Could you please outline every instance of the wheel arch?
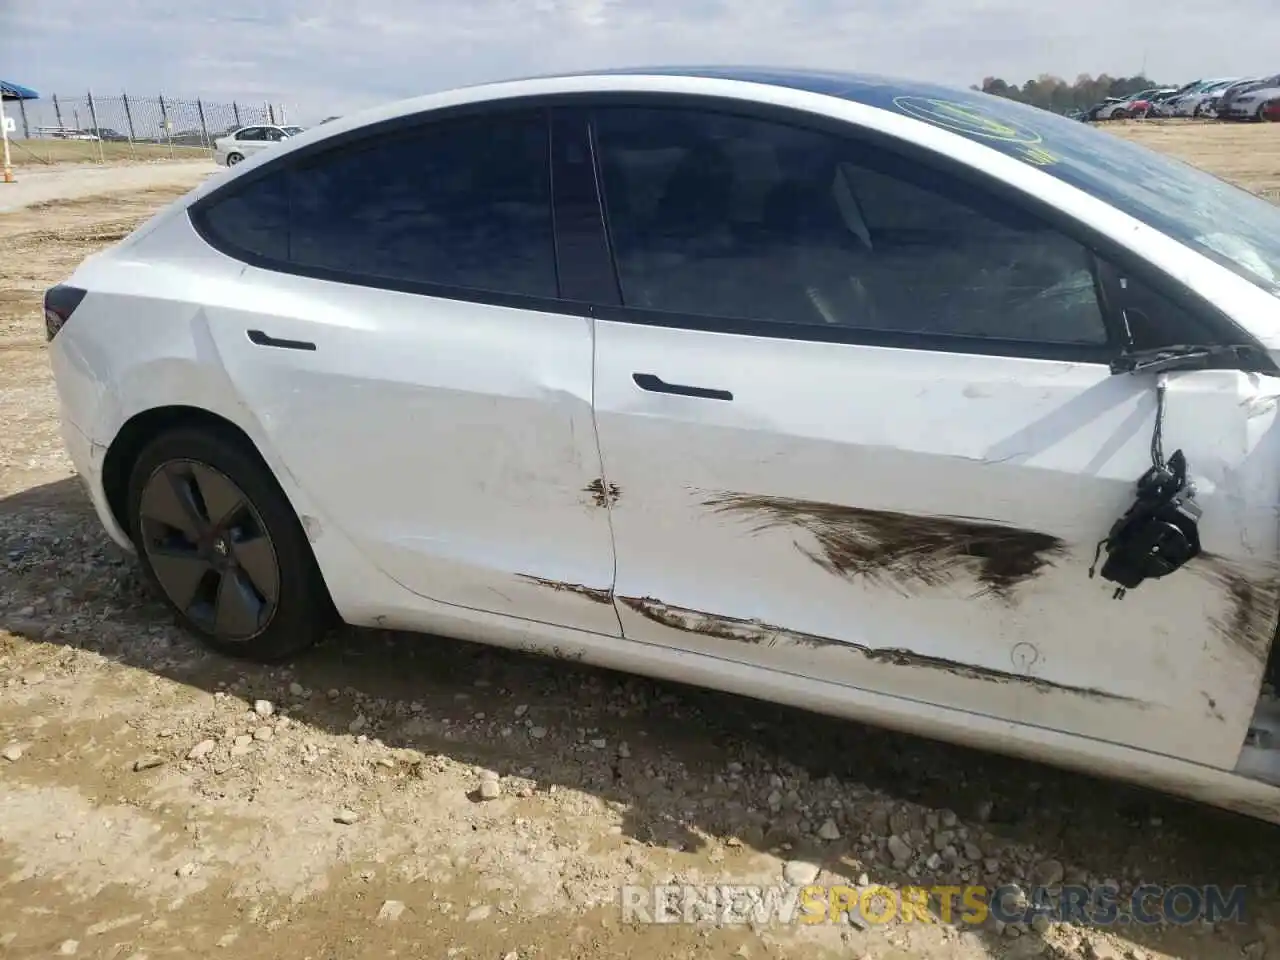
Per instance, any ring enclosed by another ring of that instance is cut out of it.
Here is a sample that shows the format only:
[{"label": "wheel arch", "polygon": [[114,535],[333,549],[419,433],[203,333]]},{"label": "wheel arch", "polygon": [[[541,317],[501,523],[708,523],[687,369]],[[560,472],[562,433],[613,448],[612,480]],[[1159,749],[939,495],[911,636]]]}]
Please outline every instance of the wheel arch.
[{"label": "wheel arch", "polygon": [[[165,432],[181,428],[204,429],[223,436],[242,447],[279,486],[279,480],[252,438],[241,427],[225,417],[200,407],[174,404],[151,408],[135,414],[122,425],[105,453],[102,468],[102,484],[107,503],[116,521],[125,532],[131,530],[128,515],[128,486],[131,471],[141,453],[150,442]],[[287,491],[283,491],[287,501],[291,501]]]},{"label": "wheel arch", "polygon": [[[201,429],[222,437],[237,445],[261,467],[267,477],[280,491],[293,513],[295,521],[305,530],[305,526],[292,497],[252,438],[242,427],[223,416],[201,407],[173,404],[150,408],[134,415],[123,424],[105,453],[102,468],[102,485],[107,504],[117,524],[127,535],[132,536],[132,525],[129,520],[128,497],[130,475],[136,462],[148,444],[161,435],[176,429]],[[320,566],[309,536],[303,536],[303,542],[310,551],[330,610],[337,610],[324,571]]]}]

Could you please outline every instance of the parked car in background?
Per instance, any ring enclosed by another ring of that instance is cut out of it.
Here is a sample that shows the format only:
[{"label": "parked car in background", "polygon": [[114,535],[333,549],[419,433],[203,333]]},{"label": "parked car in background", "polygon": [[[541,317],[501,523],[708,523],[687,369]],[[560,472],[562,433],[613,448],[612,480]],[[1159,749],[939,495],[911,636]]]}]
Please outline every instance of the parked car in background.
[{"label": "parked car in background", "polygon": [[1260,78],[1252,77],[1245,77],[1237,80],[1214,92],[1202,107],[1202,116],[1217,117],[1223,103],[1239,88],[1255,83]]},{"label": "parked car in background", "polygon": [[1114,110],[1126,102],[1128,98],[1120,97],[1108,97],[1098,104],[1091,108],[1087,113],[1088,119],[1096,121],[1103,121],[1113,119]]},{"label": "parked car in background", "polygon": [[102,522],[189,630],[223,653],[275,662],[300,653],[340,617],[351,624],[443,634],[711,687],[1132,780],[1280,822],[1280,735],[1276,496],[1280,474],[1280,208],[1188,165],[1043,110],[971,91],[825,71],[668,68],[521,80],[422,97],[322,125],[199,187],[45,293],[44,314],[66,445]]},{"label": "parked car in background", "polygon": [[268,125],[245,126],[226,136],[216,139],[214,146],[214,159],[218,164],[232,166],[252,155],[303,131],[301,126]]},{"label": "parked car in background", "polygon": [[1164,101],[1178,93],[1178,88],[1159,88],[1138,93],[1121,105],[1115,112],[1114,119],[1137,118],[1143,118],[1153,113]]},{"label": "parked car in background", "polygon": [[213,138],[200,128],[185,128],[167,134],[159,138],[155,142],[187,147],[203,147],[208,148],[213,142]]},{"label": "parked car in background", "polygon": [[1206,80],[1181,93],[1163,102],[1157,112],[1157,116],[1172,117],[1201,117],[1206,115],[1209,105],[1217,95],[1239,81],[1240,77]]},{"label": "parked car in background", "polygon": [[1265,83],[1267,78],[1254,76],[1243,78],[1228,86],[1217,94],[1206,107],[1206,112],[1219,119],[1227,119],[1231,110],[1231,106],[1238,97],[1247,91]]},{"label": "parked car in background", "polygon": [[100,138],[91,131],[68,127],[54,126],[50,127],[36,127],[36,136],[47,136],[56,139],[86,141],[96,141]]},{"label": "parked car in background", "polygon": [[1274,102],[1280,100],[1280,73],[1233,87],[1218,106],[1217,115],[1221,119],[1263,120]]},{"label": "parked car in background", "polygon": [[1108,98],[1108,102],[1098,109],[1094,119],[1101,120],[1119,120],[1145,116],[1150,109],[1152,101],[1159,97],[1177,93],[1177,88],[1151,88],[1124,98]]},{"label": "parked car in background", "polygon": [[1175,88],[1166,88],[1160,92],[1147,98],[1145,105],[1145,115],[1152,117],[1164,117],[1169,116],[1170,104],[1209,81],[1199,79]]},{"label": "parked car in background", "polygon": [[86,135],[83,139],[94,139],[111,142],[125,142],[129,140],[128,136],[111,128],[91,127],[80,129],[81,133]]}]

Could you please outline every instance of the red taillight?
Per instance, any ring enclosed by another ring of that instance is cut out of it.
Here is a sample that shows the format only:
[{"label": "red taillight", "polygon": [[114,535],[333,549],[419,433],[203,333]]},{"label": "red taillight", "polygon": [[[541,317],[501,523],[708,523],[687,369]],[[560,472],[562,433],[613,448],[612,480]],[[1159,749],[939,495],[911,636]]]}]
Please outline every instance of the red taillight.
[{"label": "red taillight", "polygon": [[66,285],[57,285],[45,291],[43,302],[47,341],[52,341],[71,316],[86,295],[86,290]]}]

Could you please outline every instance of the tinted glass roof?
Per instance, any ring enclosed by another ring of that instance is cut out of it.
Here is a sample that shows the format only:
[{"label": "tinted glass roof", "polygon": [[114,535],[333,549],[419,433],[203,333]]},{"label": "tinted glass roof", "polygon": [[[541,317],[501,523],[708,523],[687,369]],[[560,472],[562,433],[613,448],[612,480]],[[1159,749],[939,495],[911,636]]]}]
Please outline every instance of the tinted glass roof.
[{"label": "tinted glass roof", "polygon": [[581,75],[648,75],[731,80],[788,88],[829,96],[909,116],[962,135],[1001,152],[1043,166],[1047,166],[1046,137],[1075,139],[1083,135],[1090,145],[1104,150],[1118,138],[1091,130],[1086,125],[1038,108],[974,90],[868,73],[747,66],[692,66],[632,67],[594,71]]},{"label": "tinted glass roof", "polygon": [[772,67],[730,66],[659,66],[655,67],[634,67],[597,71],[602,74],[681,76],[734,80],[794,88],[878,105],[891,102],[894,96],[917,94],[928,96],[955,95],[956,88],[865,73]]},{"label": "tinted glass roof", "polygon": [[964,91],[943,85],[866,73],[767,67],[733,66],[656,66],[652,67],[633,67],[594,71],[590,75],[650,75],[732,80],[784,87],[835,97],[886,109],[894,109],[894,100],[904,97],[912,97],[954,100],[958,96],[975,97],[985,101],[997,98],[974,91]]}]

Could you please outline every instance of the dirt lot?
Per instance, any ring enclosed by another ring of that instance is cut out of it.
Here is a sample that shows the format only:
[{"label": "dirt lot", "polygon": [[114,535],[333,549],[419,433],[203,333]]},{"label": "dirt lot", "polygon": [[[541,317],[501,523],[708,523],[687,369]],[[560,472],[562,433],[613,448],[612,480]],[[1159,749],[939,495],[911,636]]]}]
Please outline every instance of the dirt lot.
[{"label": "dirt lot", "polygon": [[126,191],[153,189],[166,189],[180,194],[201,177],[218,168],[208,158],[182,161],[157,161],[145,163],[76,164],[58,164],[46,167],[25,168],[19,171],[15,183],[6,185],[0,193],[0,213],[8,213],[34,204],[110,194],[117,195]]},{"label": "dirt lot", "polygon": [[[1280,829],[1108,783],[747,701],[431,637],[346,630],[289,669],[254,668],[208,655],[176,629],[99,527],[60,447],[38,293],[183,189],[168,173],[129,192],[49,202],[0,215],[0,424],[0,811],[0,956],[316,958],[808,957],[920,958],[1015,957],[1280,957]],[[1246,885],[1245,922],[1088,930],[1078,926],[871,924],[652,925],[623,922],[618,893],[624,883],[801,883],[818,874],[820,883],[1038,883]],[[1262,190],[1280,190],[1280,128],[1126,125],[1119,130]]]}]

